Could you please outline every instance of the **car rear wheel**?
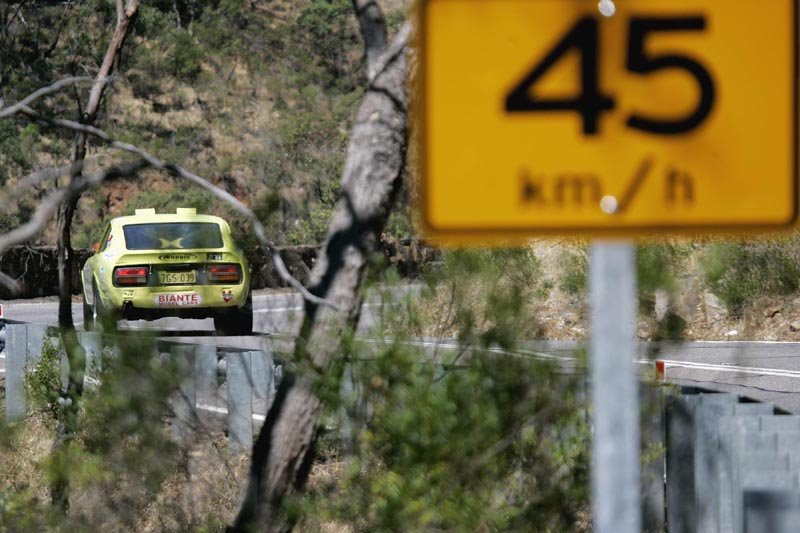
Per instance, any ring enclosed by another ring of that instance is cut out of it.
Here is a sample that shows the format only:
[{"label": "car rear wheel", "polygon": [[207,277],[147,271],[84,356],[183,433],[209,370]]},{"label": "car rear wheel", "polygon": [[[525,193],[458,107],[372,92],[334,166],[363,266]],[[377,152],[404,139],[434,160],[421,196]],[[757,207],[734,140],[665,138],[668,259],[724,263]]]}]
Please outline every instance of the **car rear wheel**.
[{"label": "car rear wheel", "polygon": [[242,307],[223,311],[214,316],[214,324],[217,335],[229,336],[234,335],[251,335],[253,332],[253,320],[252,293],[249,293],[245,305]]},{"label": "car rear wheel", "polygon": [[94,311],[92,307],[87,303],[85,291],[83,294],[83,324],[84,330],[89,331],[94,328]]},{"label": "car rear wheel", "polygon": [[99,295],[96,285],[93,285],[94,302],[92,308],[92,317],[91,319],[92,329],[101,329],[106,332],[116,332],[117,318],[113,312],[105,308]]}]

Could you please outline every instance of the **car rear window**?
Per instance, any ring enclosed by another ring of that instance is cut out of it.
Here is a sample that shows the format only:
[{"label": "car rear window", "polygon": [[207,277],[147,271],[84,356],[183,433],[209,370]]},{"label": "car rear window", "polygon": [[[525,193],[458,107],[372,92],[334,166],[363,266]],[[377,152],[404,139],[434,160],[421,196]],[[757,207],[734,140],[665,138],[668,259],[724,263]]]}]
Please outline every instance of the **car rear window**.
[{"label": "car rear window", "polygon": [[184,223],[165,223],[131,224],[123,226],[126,248],[130,250],[169,249],[214,248],[222,247],[223,243],[219,225],[214,223]]}]

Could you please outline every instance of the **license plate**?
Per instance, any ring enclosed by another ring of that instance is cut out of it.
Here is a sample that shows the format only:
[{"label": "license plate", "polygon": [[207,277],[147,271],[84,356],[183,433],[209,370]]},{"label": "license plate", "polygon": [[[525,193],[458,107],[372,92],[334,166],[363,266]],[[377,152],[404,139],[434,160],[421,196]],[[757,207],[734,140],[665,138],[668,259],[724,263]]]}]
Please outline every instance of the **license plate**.
[{"label": "license plate", "polygon": [[163,271],[159,273],[159,279],[161,284],[194,284],[196,281],[196,272],[194,271],[167,272]]}]

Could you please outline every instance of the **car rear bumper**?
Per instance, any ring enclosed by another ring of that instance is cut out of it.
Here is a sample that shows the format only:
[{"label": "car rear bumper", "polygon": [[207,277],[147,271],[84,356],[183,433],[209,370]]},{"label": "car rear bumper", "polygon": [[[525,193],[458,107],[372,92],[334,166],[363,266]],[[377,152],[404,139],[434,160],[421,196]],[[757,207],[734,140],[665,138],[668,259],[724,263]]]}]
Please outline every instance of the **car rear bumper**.
[{"label": "car rear bumper", "polygon": [[219,311],[242,307],[246,304],[250,286],[244,283],[237,285],[190,285],[182,286],[114,288],[109,294],[111,307],[121,312],[127,318],[134,318],[137,314],[155,318],[162,316],[174,316],[202,318],[215,315]]}]

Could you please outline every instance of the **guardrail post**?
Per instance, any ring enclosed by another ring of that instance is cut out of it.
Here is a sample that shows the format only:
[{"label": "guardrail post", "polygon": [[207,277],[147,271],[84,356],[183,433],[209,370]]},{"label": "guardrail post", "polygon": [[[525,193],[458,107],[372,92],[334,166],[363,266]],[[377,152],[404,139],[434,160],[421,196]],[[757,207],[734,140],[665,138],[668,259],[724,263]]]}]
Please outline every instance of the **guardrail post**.
[{"label": "guardrail post", "polygon": [[60,372],[62,391],[67,391],[69,384],[69,378],[70,366],[69,359],[68,355],[61,342],[59,342],[60,362]]},{"label": "guardrail post", "polygon": [[694,414],[697,397],[678,396],[669,398],[665,414],[667,441],[666,459],[667,471],[667,519],[670,533],[696,532],[697,514],[695,495],[694,452]]},{"label": "guardrail post", "polygon": [[100,332],[88,331],[78,333],[79,342],[85,351],[86,371],[86,377],[95,377],[95,374],[99,372],[102,359],[102,340]]},{"label": "guardrail post", "polygon": [[196,402],[196,392],[194,370],[194,355],[195,347],[191,345],[172,345],[170,353],[177,365],[179,376],[179,383],[173,403],[173,434],[177,442],[184,446],[191,445],[195,439],[195,431],[197,419],[195,410]]},{"label": "guardrail post", "polygon": [[743,495],[744,519],[743,530],[749,532],[789,533],[797,531],[797,521],[800,514],[800,492],[795,488],[790,489],[756,490],[745,491]]},{"label": "guardrail post", "polygon": [[266,400],[268,405],[273,393],[273,358],[271,352],[264,350],[250,351],[253,389],[254,398]]},{"label": "guardrail post", "polygon": [[48,334],[49,326],[31,323],[26,325],[28,329],[27,338],[27,362],[37,362],[40,360],[44,345],[44,341]]},{"label": "guardrail post", "polygon": [[253,444],[253,425],[252,420],[253,410],[252,401],[253,395],[250,378],[251,361],[250,352],[244,351],[230,351],[226,353],[228,421],[229,433],[229,449],[234,452],[245,452],[250,450]]},{"label": "guardrail post", "polygon": [[721,518],[720,513],[720,489],[718,484],[721,470],[722,459],[719,452],[720,448],[720,431],[719,420],[724,416],[734,415],[735,407],[739,397],[731,394],[700,394],[699,403],[695,408],[694,435],[695,440],[694,449],[694,470],[696,495],[697,531],[720,531]]},{"label": "guardrail post", "polygon": [[340,387],[340,403],[341,423],[340,434],[343,447],[343,451],[346,456],[352,455],[355,451],[356,437],[356,406],[358,402],[355,379],[351,363],[345,363]]},{"label": "guardrail post", "polygon": [[199,402],[212,404],[217,392],[217,349],[216,345],[197,345],[195,348],[195,371],[197,391],[197,398]]},{"label": "guardrail post", "polygon": [[646,447],[646,460],[642,460],[641,472],[642,480],[642,509],[643,531],[648,532],[663,532],[665,528],[665,508],[666,498],[664,485],[665,467],[665,430],[663,413],[664,409],[664,391],[660,388],[644,384],[641,389],[644,400],[642,403],[645,408],[641,430],[642,434],[642,441]]},{"label": "guardrail post", "polygon": [[28,350],[28,326],[24,324],[6,324],[6,359],[5,394],[6,420],[11,421],[24,419],[26,414],[26,395],[24,381],[24,373]]}]

